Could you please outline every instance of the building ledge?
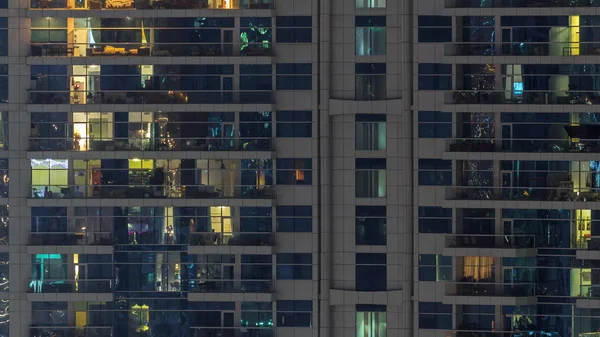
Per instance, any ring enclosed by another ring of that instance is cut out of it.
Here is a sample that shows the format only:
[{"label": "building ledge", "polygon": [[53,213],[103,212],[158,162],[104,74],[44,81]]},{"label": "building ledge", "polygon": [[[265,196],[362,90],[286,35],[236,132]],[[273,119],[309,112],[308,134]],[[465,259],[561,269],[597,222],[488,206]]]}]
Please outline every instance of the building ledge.
[{"label": "building ledge", "polygon": [[402,99],[394,99],[375,101],[361,101],[337,99],[329,99],[329,115],[345,115],[366,114],[382,114],[388,112],[388,114],[393,111],[395,111],[399,114],[402,110]]},{"label": "building ledge", "polygon": [[350,290],[330,289],[330,305],[334,306],[339,305],[373,304],[378,305],[401,305],[403,300],[402,298],[403,294],[401,289],[384,291],[370,292]]},{"label": "building ledge", "polygon": [[233,301],[250,302],[254,301],[261,302],[272,302],[276,300],[276,293],[246,293],[236,292],[238,293],[230,292],[218,292],[220,293],[212,292],[208,292],[204,293],[200,292],[189,292],[187,296],[188,301],[195,302],[212,302]]},{"label": "building ledge", "polygon": [[58,301],[81,302],[109,302],[113,301],[113,293],[27,293],[27,300],[31,302]]}]

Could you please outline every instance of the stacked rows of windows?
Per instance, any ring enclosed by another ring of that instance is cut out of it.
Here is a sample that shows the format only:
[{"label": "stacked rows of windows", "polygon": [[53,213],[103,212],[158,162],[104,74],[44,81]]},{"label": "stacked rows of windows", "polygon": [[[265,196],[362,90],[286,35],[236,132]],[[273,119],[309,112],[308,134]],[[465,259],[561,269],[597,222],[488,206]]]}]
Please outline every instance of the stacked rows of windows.
[{"label": "stacked rows of windows", "polygon": [[146,1],[138,1],[128,0],[124,1],[110,0],[87,0],[83,1],[69,0],[54,1],[36,0],[29,1],[29,9],[75,10],[80,9],[107,9],[111,10],[120,9],[218,9],[230,10],[235,9],[274,9],[274,1],[270,0],[205,0],[181,1],[174,0],[166,2]]}]

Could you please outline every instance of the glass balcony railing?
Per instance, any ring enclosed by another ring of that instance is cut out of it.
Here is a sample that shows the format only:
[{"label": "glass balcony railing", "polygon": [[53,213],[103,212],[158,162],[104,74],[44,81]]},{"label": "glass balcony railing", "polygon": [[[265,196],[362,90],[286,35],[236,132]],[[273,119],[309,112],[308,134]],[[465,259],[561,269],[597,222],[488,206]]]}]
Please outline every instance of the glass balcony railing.
[{"label": "glass balcony railing", "polygon": [[446,200],[501,200],[544,201],[567,201],[590,202],[596,202],[600,201],[600,188],[587,188],[576,191],[571,187],[497,187],[475,186],[457,186],[446,188]]},{"label": "glass balcony railing", "polygon": [[[446,334],[446,337],[562,337],[556,332],[546,330],[542,331],[529,330],[521,331],[487,331],[475,329],[470,330],[464,329],[466,330],[459,330],[451,331],[451,334]],[[580,334],[579,337],[596,337],[594,336],[589,336]]]},{"label": "glass balcony railing", "polygon": [[60,185],[45,186],[31,187],[31,198],[60,199],[112,198],[117,199],[142,198],[175,198],[198,199],[274,199],[274,193],[273,186],[268,185],[262,186],[249,185],[243,186],[232,186],[228,185],[224,186],[202,185],[171,185],[167,186],[163,185],[74,185],[70,186]]},{"label": "glass balcony railing", "polygon": [[31,326],[29,337],[114,337],[113,334],[112,327],[108,326],[94,326],[76,327],[54,326]]},{"label": "glass balcony railing", "polygon": [[158,57],[165,56],[273,56],[273,43],[249,43],[245,44],[221,43],[140,43],[96,43],[92,45],[88,44],[66,43],[34,43],[30,44],[30,56],[59,56],[70,57],[125,56],[129,57],[134,56],[154,56]]},{"label": "glass balcony railing", "polygon": [[445,246],[449,248],[501,248],[508,249],[531,248],[536,247],[535,242],[535,235],[493,235],[471,234],[455,234],[453,235],[447,235],[445,241]]},{"label": "glass balcony railing", "polygon": [[600,284],[595,284],[591,285],[584,285],[580,286],[580,292],[579,297],[586,298],[600,298]]},{"label": "glass balcony railing", "polygon": [[548,104],[557,104],[562,105],[566,104],[575,105],[589,105],[600,104],[600,95],[591,94],[589,91],[548,91],[526,91],[482,90],[460,90],[458,91],[446,92],[444,99],[446,104],[533,104],[537,105]]},{"label": "glass balcony railing", "polygon": [[513,152],[536,153],[600,153],[600,139],[579,139],[576,141],[569,139],[503,139],[499,140],[493,139],[473,138],[469,139],[463,138],[458,139],[448,139],[446,148],[448,152]]},{"label": "glass balcony railing", "polygon": [[274,9],[274,4],[272,0],[233,0],[229,1],[211,0],[88,0],[84,1],[64,0],[30,0],[30,9],[62,9],[75,10],[79,9],[83,10],[88,9],[181,9],[220,9],[224,10],[241,9]]},{"label": "glass balcony railing", "polygon": [[209,246],[229,245],[230,246],[274,246],[275,244],[273,233],[246,233],[248,232],[240,233],[217,233],[213,232],[211,233],[190,233],[190,245]]},{"label": "glass balcony railing", "polygon": [[87,279],[81,280],[38,280],[34,279],[29,282],[29,291],[33,293],[108,293],[113,291],[112,280],[108,279],[97,279],[91,280]]},{"label": "glass balcony railing", "polygon": [[273,140],[269,138],[173,138],[154,138],[150,139],[128,138],[95,139],[91,138],[71,137],[67,138],[34,138],[29,140],[29,149],[32,151],[273,151]]},{"label": "glass balcony railing", "polygon": [[235,293],[273,293],[273,284],[272,280],[253,280],[249,279],[243,280],[205,279],[200,279],[196,280],[190,280],[190,292],[211,293],[218,293],[222,292]]},{"label": "glass balcony railing", "polygon": [[224,327],[190,327],[191,333],[190,337],[273,337],[273,329],[268,327],[246,327],[242,328]]},{"label": "glass balcony railing", "polygon": [[29,100],[30,104],[227,104],[231,103],[246,104],[273,104],[272,91],[184,91],[150,90],[112,91],[93,92],[77,91],[53,91],[29,90]]},{"label": "glass balcony railing", "polygon": [[71,246],[80,245],[113,245],[113,234],[109,232],[36,232],[34,233],[30,233],[29,245],[35,246],[48,245]]},{"label": "glass balcony railing", "polygon": [[582,42],[573,43],[569,42],[547,42],[543,43],[535,42],[525,42],[521,43],[458,43],[446,44],[444,50],[445,56],[587,56],[600,55],[600,44],[591,42],[588,43]]},{"label": "glass balcony railing", "polygon": [[556,7],[600,7],[600,3],[596,0],[493,0],[489,1],[473,0],[445,0],[445,8],[511,8],[534,7],[545,7],[549,8]]},{"label": "glass balcony railing", "polygon": [[536,283],[496,283],[474,282],[449,282],[445,284],[445,289],[446,295],[459,296],[493,296],[518,297],[535,296],[536,291]]}]

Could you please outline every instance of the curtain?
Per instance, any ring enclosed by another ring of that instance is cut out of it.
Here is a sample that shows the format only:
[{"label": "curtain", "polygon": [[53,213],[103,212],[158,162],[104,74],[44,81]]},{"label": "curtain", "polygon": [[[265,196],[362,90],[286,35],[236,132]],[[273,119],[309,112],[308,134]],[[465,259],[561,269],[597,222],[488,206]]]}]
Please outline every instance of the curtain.
[{"label": "curtain", "polygon": [[464,257],[463,272],[463,277],[471,277],[476,280],[488,280],[493,277],[494,261],[494,257]]}]

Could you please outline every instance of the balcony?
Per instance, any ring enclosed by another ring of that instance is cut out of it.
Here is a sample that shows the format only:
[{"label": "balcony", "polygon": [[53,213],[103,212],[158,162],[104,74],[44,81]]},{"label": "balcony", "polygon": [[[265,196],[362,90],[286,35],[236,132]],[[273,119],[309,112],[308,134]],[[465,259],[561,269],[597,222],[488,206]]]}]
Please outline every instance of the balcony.
[{"label": "balcony", "polygon": [[32,104],[229,104],[233,103],[240,104],[273,104],[272,91],[174,91],[152,90],[87,92],[83,91],[51,91],[29,90],[29,103]]},{"label": "balcony", "polygon": [[246,279],[242,280],[222,279],[199,279],[197,280],[190,280],[188,298],[189,301],[260,301],[269,302],[275,300],[275,293],[272,280],[258,280]]},{"label": "balcony", "polygon": [[34,280],[29,281],[29,292],[32,293],[107,293],[112,293],[113,284],[111,279],[103,279],[93,280],[89,279],[79,280]]},{"label": "balcony", "polygon": [[210,138],[161,138],[157,137],[150,139],[114,138],[106,139],[100,139],[76,137],[70,137],[66,138],[31,138],[29,141],[29,150],[32,151],[212,151],[272,151],[274,147],[272,138],[218,138],[214,137]]},{"label": "balcony", "polygon": [[600,4],[593,0],[495,0],[487,1],[485,7],[482,7],[482,2],[479,0],[445,0],[445,8],[511,8],[534,7],[544,7],[548,8],[557,7],[600,7]]},{"label": "balcony", "polygon": [[536,201],[563,201],[596,202],[600,201],[600,189],[586,188],[586,192],[573,192],[573,187],[496,187],[474,186],[457,186],[446,188],[446,200],[477,200],[481,201],[488,200]]},{"label": "balcony", "polygon": [[[475,330],[459,330],[451,331],[450,334],[446,334],[446,337],[560,337],[557,332],[547,331],[536,331],[532,330],[524,331],[488,331],[473,329]],[[584,335],[580,334],[579,337],[597,337],[594,335]]]},{"label": "balcony", "polygon": [[273,329],[268,327],[245,327],[241,328],[225,327],[221,327],[217,328],[213,327],[190,327],[191,332],[190,337],[273,337]]},{"label": "balcony", "polygon": [[34,246],[74,246],[83,245],[87,246],[92,245],[109,246],[113,244],[113,234],[109,232],[96,232],[92,233],[80,232],[37,232],[35,233],[30,233],[29,245]]},{"label": "balcony", "polygon": [[521,43],[492,43],[458,43],[446,44],[444,51],[445,56],[596,56],[600,55],[600,50],[598,43],[585,43],[555,42],[537,43],[533,42]]},{"label": "balcony", "polygon": [[31,0],[30,5],[30,9],[50,9],[59,10],[64,9],[68,10],[105,9],[124,9],[128,10],[135,9],[220,9],[224,10],[241,9],[274,9],[274,2],[267,0],[233,0],[229,1],[213,0],[89,0],[78,2],[71,0]]},{"label": "balcony", "polygon": [[151,56],[155,57],[174,56],[201,56],[218,57],[225,56],[229,57],[234,56],[252,56],[257,57],[274,55],[273,44],[269,43],[263,43],[259,44],[253,43],[246,44],[222,43],[158,43],[144,44],[140,43],[97,43],[92,45],[88,44],[74,43],[34,43],[30,44],[30,56],[37,57],[44,57],[48,56],[61,57],[99,57],[106,56],[115,57],[124,56],[128,57],[137,56]]},{"label": "balcony", "polygon": [[503,297],[526,297],[535,296],[536,292],[536,283],[511,283],[507,284],[497,283],[473,282],[450,282],[445,285],[446,295],[455,296],[480,296]]},{"label": "balcony", "polygon": [[575,141],[571,139],[505,139],[501,140],[477,138],[473,139],[459,138],[461,139],[448,139],[446,147],[448,152],[498,152],[533,153],[600,153],[600,139],[578,139]]},{"label": "balcony", "polygon": [[201,185],[188,185],[184,186],[178,185],[169,186],[161,185],[79,185],[75,186],[57,186],[31,187],[31,198],[39,199],[92,199],[96,198],[117,199],[155,198],[159,199],[170,198],[201,199],[274,199],[274,193],[273,186],[223,186]]},{"label": "balcony", "polygon": [[250,233],[246,232],[242,233],[199,233],[190,233],[190,244],[188,247],[188,254],[195,254],[273,254],[275,243],[274,233]]},{"label": "balcony", "polygon": [[30,326],[30,331],[29,336],[32,337],[98,337],[113,337],[112,326],[95,326],[75,327],[53,326]]},{"label": "balcony", "polygon": [[454,91],[446,92],[444,98],[445,104],[505,104],[521,104],[544,105],[548,104],[567,105],[589,105],[600,104],[600,96],[596,96],[592,95],[588,92],[578,91],[570,91],[567,93],[564,91],[523,91],[517,95],[513,91],[489,90],[460,90]]}]

